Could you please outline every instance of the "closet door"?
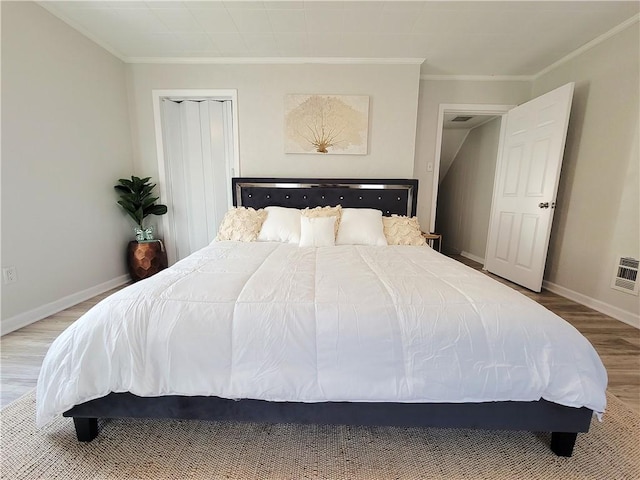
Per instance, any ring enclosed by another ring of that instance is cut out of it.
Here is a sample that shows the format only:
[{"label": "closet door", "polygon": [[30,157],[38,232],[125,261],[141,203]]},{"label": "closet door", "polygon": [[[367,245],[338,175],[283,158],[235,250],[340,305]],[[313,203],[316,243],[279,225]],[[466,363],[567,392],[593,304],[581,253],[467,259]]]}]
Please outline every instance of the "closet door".
[{"label": "closet door", "polygon": [[165,150],[165,167],[168,197],[169,232],[164,232],[170,264],[207,245],[215,238],[219,225],[230,204],[230,167],[232,155],[232,138],[229,101],[204,100],[200,101],[189,100],[175,101],[163,98],[163,131]]}]

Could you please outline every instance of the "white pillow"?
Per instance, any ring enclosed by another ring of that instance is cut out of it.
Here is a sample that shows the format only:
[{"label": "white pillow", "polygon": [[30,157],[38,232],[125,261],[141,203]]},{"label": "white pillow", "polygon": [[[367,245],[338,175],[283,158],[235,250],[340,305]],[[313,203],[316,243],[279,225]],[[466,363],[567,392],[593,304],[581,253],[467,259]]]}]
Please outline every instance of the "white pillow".
[{"label": "white pillow", "polygon": [[304,247],[312,247],[331,246],[335,245],[335,225],[337,217],[333,216],[327,217],[308,217],[303,215],[300,219],[301,223],[301,233],[299,246]]},{"label": "white pillow", "polygon": [[299,244],[300,238],[300,222],[301,214],[299,209],[270,206],[263,209],[267,212],[267,216],[263,224],[258,237],[258,241],[268,241]]},{"label": "white pillow", "polygon": [[337,236],[337,232],[338,232],[341,214],[341,205],[338,205],[334,207],[328,206],[323,207],[307,208],[301,210],[301,215],[308,217],[336,217],[334,232],[334,237]]},{"label": "white pillow", "polygon": [[349,208],[343,208],[340,224],[336,241],[336,245],[363,245],[386,246],[387,242],[383,232],[382,211],[371,209]]}]

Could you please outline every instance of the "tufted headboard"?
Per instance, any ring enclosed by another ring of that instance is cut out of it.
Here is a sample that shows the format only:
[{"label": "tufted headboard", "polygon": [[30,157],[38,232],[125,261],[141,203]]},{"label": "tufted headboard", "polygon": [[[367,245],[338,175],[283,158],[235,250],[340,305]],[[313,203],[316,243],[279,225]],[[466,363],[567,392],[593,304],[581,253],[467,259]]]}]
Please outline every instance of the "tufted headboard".
[{"label": "tufted headboard", "polygon": [[393,214],[415,216],[416,212],[418,180],[414,179],[322,179],[300,178],[249,178],[239,177],[232,179],[233,202],[234,206],[261,208],[268,206],[277,206],[295,208],[302,208],[320,206],[333,206],[339,204],[346,208],[372,208],[380,210],[387,216]]}]

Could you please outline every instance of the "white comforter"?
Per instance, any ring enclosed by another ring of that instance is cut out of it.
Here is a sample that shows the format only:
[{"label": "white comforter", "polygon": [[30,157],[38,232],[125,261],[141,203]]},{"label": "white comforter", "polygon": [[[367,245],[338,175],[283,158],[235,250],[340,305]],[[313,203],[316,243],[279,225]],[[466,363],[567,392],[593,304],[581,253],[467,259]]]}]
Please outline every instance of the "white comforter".
[{"label": "white comforter", "polygon": [[375,247],[353,246],[302,248],[290,244],[216,242],[156,275],[120,291],[98,304],[58,337],[45,357],[37,387],[37,421],[40,426],[75,405],[114,392],[131,392],[139,396],[180,395],[210,395],[234,399],[248,398],[278,401],[446,402],[525,401],[543,399],[573,407],[585,406],[600,414],[605,408],[606,371],[591,344],[567,322],[521,294],[426,247]]}]

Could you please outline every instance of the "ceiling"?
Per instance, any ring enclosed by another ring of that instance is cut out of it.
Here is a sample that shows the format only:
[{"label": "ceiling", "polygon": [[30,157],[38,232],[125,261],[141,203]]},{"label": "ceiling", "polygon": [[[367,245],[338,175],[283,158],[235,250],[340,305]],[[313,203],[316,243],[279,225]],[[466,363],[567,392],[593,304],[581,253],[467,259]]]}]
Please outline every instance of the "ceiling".
[{"label": "ceiling", "polygon": [[443,130],[450,130],[454,129],[465,130],[469,130],[488,122],[498,117],[494,115],[475,114],[471,113],[470,114],[456,113],[445,113],[443,119]]},{"label": "ceiling", "polygon": [[584,45],[626,22],[638,21],[639,1],[529,1],[492,2],[486,1],[308,1],[65,1],[43,1],[39,4],[123,60],[129,62],[171,61],[216,62],[284,62],[333,60],[356,61],[422,62],[421,73],[426,75],[487,76],[534,76]]}]

